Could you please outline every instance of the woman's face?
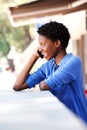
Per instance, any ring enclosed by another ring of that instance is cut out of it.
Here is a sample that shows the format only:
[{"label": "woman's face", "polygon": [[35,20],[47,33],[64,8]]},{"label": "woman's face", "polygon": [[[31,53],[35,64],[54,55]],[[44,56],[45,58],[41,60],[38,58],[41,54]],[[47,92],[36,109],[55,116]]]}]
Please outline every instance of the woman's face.
[{"label": "woman's face", "polygon": [[39,51],[41,51],[44,56],[44,57],[46,60],[50,60],[51,58],[55,58],[58,53],[58,49],[57,42],[53,42],[53,41],[45,37],[46,36],[39,35]]}]

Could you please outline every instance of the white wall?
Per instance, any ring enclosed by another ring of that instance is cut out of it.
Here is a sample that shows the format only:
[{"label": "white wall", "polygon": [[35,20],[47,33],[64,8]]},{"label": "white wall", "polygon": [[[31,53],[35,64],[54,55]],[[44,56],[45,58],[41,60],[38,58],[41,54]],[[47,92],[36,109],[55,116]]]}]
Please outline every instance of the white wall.
[{"label": "white wall", "polygon": [[86,33],[86,17],[85,19],[86,16],[85,11],[77,11],[79,12],[72,13],[65,15],[57,15],[49,17],[45,17],[37,20],[37,22],[40,22],[40,20],[42,24],[42,20],[44,24],[45,23],[51,20],[53,21],[54,20],[58,22],[61,22],[68,28],[71,35],[71,37],[68,48],[67,49],[68,53],[70,51],[71,52],[75,51],[73,49],[73,44],[72,44],[74,39],[75,42],[75,40],[80,39],[81,35],[82,35]]}]

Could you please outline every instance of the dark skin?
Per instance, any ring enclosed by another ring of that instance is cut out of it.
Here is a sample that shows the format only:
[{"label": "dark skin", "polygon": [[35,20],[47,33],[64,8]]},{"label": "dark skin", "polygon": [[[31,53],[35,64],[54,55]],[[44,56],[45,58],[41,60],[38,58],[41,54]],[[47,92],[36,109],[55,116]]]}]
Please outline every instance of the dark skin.
[{"label": "dark skin", "polygon": [[[58,40],[54,42],[51,40],[45,37],[46,36],[39,35],[39,46],[38,48],[40,52],[41,50],[41,53],[45,56],[43,57],[47,60],[51,60],[49,59],[53,58],[55,59],[55,63],[58,65],[59,63],[66,54],[66,52],[63,48],[60,40]],[[28,86],[26,82],[25,82],[28,75],[33,66],[37,60],[38,60],[39,56],[37,52],[37,49],[36,51],[31,57],[22,71],[19,75],[14,85],[13,89],[17,91],[22,90],[28,88]],[[48,85],[43,81],[42,82],[41,81],[39,85],[40,89],[41,90],[48,90],[50,89]]]},{"label": "dark skin", "polygon": [[[44,38],[46,37],[40,36],[39,37],[40,47],[39,51],[40,50],[44,56],[44,58],[46,58],[48,60],[54,57],[55,58],[55,62],[58,66],[59,63],[66,54],[66,53],[62,47],[61,44],[60,40],[55,41],[57,42],[52,42],[51,40]],[[39,86],[41,90],[49,90],[50,89],[48,85],[43,81],[41,82],[40,82]]]}]

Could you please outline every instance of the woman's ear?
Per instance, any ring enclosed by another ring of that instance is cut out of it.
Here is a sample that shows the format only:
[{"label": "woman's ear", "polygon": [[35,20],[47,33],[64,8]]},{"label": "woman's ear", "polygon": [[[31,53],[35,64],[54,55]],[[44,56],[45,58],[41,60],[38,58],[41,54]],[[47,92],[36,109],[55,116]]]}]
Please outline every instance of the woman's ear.
[{"label": "woman's ear", "polygon": [[55,43],[55,46],[58,47],[61,45],[60,39],[59,41],[58,39]]}]

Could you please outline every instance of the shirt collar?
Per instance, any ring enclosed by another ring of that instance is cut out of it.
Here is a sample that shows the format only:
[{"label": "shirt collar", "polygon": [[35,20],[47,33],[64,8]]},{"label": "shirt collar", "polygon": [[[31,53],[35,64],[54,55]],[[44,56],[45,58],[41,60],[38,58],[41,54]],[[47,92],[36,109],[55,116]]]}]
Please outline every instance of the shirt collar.
[{"label": "shirt collar", "polygon": [[62,66],[67,60],[73,56],[72,53],[70,53],[65,56],[63,58],[59,64],[59,66]]},{"label": "shirt collar", "polygon": [[67,60],[73,56],[72,53],[67,53],[69,54],[65,55],[58,65],[55,64],[55,59],[53,59],[55,58],[51,59],[53,65],[55,65],[57,67],[62,66]]}]

